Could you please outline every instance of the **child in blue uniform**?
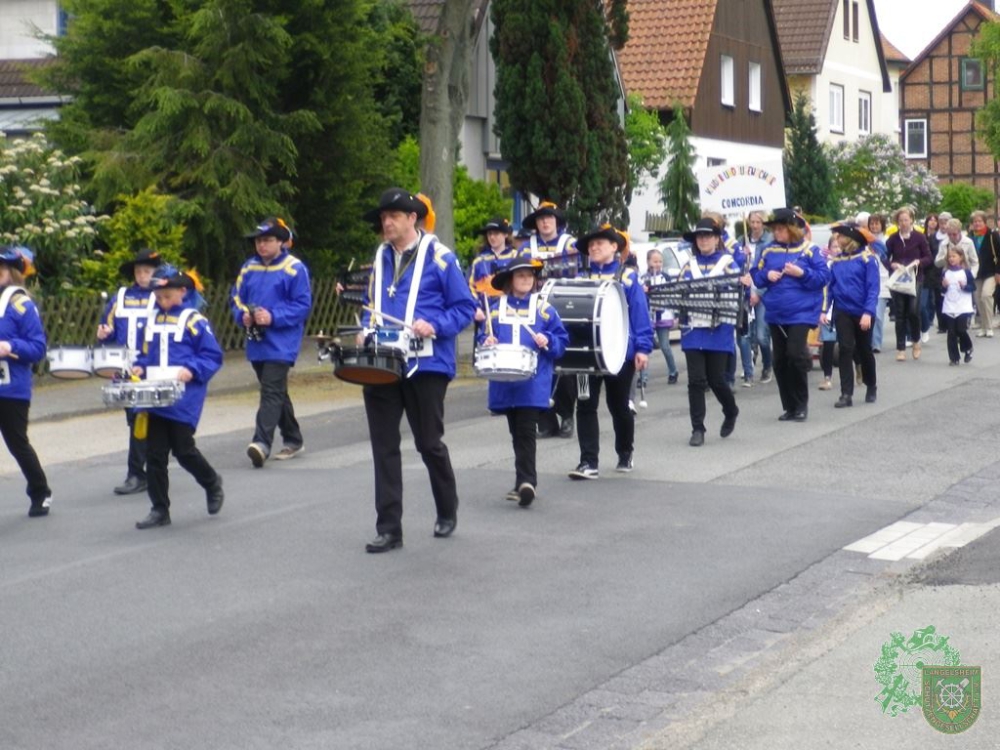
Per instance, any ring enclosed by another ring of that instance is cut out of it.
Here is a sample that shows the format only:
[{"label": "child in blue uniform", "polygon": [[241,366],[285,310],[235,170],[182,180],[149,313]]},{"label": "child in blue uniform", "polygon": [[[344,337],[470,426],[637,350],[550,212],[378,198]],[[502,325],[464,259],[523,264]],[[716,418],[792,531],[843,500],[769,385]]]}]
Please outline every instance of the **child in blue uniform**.
[{"label": "child in blue uniform", "polygon": [[[553,306],[539,302],[536,294],[538,277],[542,264],[525,255],[515,259],[493,276],[492,286],[505,294],[492,303],[490,323],[480,334],[479,345],[485,346],[514,343],[537,350],[538,364],[536,372],[530,379],[509,382],[491,381],[488,388],[488,404],[490,412],[506,414],[514,449],[516,478],[514,488],[506,497],[510,500],[518,500],[521,507],[529,507],[534,500],[537,487],[536,454],[536,436],[539,414],[549,406],[549,394],[555,360],[562,356],[568,343],[568,334]],[[530,327],[534,333],[529,332],[525,326]]]},{"label": "child in blue uniform", "polygon": [[[721,437],[726,438],[733,432],[739,412],[732,389],[726,379],[729,358],[735,355],[735,326],[726,322],[713,326],[710,315],[690,314],[682,328],[681,345],[687,363],[689,408],[692,427],[692,434],[688,444],[695,447],[704,445],[706,407],[705,390],[710,387],[722,407],[724,418],[720,432]],[[712,217],[699,220],[694,230],[685,234],[684,239],[693,245],[696,253],[681,271],[680,278],[687,280],[740,274],[741,269],[729,251],[724,248],[721,228]]]},{"label": "child in blue uniform", "polygon": [[10,247],[0,248],[0,431],[9,451],[21,470],[27,482],[27,493],[31,502],[28,516],[33,517],[47,516],[52,494],[36,453],[30,443],[27,432],[32,383],[31,366],[45,358],[47,342],[37,309],[22,285],[30,260],[21,249]]},{"label": "child in blue uniform", "polygon": [[[126,347],[133,357],[143,342],[145,325],[154,303],[150,287],[154,270],[162,264],[162,258],[154,250],[141,249],[133,260],[123,263],[119,268],[121,275],[134,282],[120,288],[113,299],[107,305],[96,333],[98,341]],[[121,495],[145,492],[147,488],[146,469],[146,440],[135,436],[134,423],[137,412],[133,408],[125,411],[129,430],[129,445],[126,481],[113,489],[114,493]]]},{"label": "child in blue uniform", "polygon": [[148,516],[135,525],[139,529],[170,525],[168,463],[171,450],[184,470],[192,474],[200,486],[205,489],[208,513],[215,516],[221,508],[224,498],[221,478],[196,447],[194,436],[202,411],[209,381],[222,366],[222,351],[206,318],[185,303],[185,296],[194,286],[193,278],[183,273],[174,273],[155,287],[156,310],[147,327],[142,351],[132,372],[139,376],[163,375],[165,379],[177,379],[186,385],[180,400],[170,406],[153,408],[148,411],[148,492],[153,507]]}]

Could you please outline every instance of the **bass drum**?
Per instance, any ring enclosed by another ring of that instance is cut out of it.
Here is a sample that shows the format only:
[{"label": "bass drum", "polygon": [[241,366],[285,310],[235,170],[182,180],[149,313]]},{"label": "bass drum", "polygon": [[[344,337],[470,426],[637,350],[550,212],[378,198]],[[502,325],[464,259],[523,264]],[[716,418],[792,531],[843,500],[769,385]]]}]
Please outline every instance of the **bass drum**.
[{"label": "bass drum", "polygon": [[616,375],[624,364],[628,348],[629,330],[627,303],[621,283],[611,280],[573,279],[550,279],[544,285],[540,293],[541,300],[547,302],[556,309],[569,335],[569,344],[562,358],[555,363],[556,373],[582,373],[606,375]]}]

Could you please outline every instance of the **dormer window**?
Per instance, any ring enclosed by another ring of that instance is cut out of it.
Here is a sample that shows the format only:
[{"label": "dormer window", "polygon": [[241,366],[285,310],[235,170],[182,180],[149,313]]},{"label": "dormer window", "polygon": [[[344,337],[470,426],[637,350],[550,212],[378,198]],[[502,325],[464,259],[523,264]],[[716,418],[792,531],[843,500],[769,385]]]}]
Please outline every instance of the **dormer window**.
[{"label": "dormer window", "polygon": [[735,107],[735,92],[734,61],[732,57],[725,55],[721,55],[721,103],[727,107]]}]

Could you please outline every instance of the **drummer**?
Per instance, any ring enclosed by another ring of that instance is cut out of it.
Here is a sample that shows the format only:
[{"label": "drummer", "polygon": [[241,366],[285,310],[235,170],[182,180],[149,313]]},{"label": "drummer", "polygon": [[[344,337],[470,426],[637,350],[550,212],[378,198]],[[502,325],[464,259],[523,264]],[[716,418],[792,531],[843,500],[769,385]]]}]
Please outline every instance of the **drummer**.
[{"label": "drummer", "polygon": [[[580,257],[577,250],[576,241],[566,230],[567,224],[565,216],[555,203],[543,201],[536,210],[525,217],[522,223],[523,228],[535,231],[519,248],[519,253],[529,253],[531,258],[543,261],[542,278],[572,278],[578,275],[580,264]],[[557,378],[554,382],[554,406],[541,414],[539,421],[539,438],[555,437],[572,438],[574,428],[573,415],[576,392],[574,378]]]},{"label": "drummer", "polygon": [[[143,247],[134,258],[120,265],[120,274],[131,282],[119,288],[115,296],[107,305],[96,333],[98,341],[127,348],[129,355],[134,357],[142,343],[146,322],[155,303],[150,288],[154,270],[161,265],[162,259],[156,251]],[[132,409],[125,409],[129,432],[129,448],[127,462],[127,474],[124,483],[114,488],[114,494],[123,495],[145,492],[147,488],[146,467],[146,439],[136,437],[134,427],[136,412]]]},{"label": "drummer", "polygon": [[477,233],[484,236],[485,242],[472,262],[469,277],[470,290],[479,303],[475,315],[475,322],[481,323],[486,319],[482,304],[482,286],[484,279],[487,284],[497,271],[499,267],[517,257],[518,252],[511,244],[512,228],[508,220],[502,217],[495,217],[487,222]]},{"label": "drummer", "polygon": [[485,347],[501,344],[518,344],[537,352],[537,369],[528,379],[514,381],[490,381],[488,389],[488,407],[491,412],[506,415],[515,455],[515,486],[506,496],[506,500],[517,501],[521,507],[529,507],[535,498],[538,484],[536,466],[536,435],[539,412],[548,408],[549,393],[555,362],[563,353],[568,343],[568,334],[554,307],[537,299],[538,279],[542,264],[525,254],[511,261],[493,276],[491,283],[493,288],[504,293],[491,304],[490,320],[480,333],[479,345]]},{"label": "drummer", "polygon": [[[623,253],[625,245],[624,235],[607,223],[578,241],[580,252],[589,255],[589,268],[584,274],[591,279],[619,281],[622,286],[627,304],[629,337],[625,362],[617,374],[589,375],[590,398],[577,401],[576,409],[581,463],[568,475],[573,479],[595,479],[599,477],[598,457],[600,432],[597,409],[602,383],[607,386],[606,402],[612,417],[615,435],[615,447],[618,459],[616,470],[620,472],[631,472],[634,466],[634,415],[628,405],[630,388],[636,371],[641,371],[647,366],[648,356],[653,348],[653,337],[646,296],[636,270],[623,265],[624,258],[616,258],[616,252]],[[575,378],[564,378],[572,383],[576,387]]]},{"label": "drummer", "polygon": [[25,275],[30,275],[30,252],[23,248],[0,247],[0,434],[27,481],[27,493],[30,500],[29,517],[48,516],[52,494],[46,476],[28,436],[28,423],[32,385],[32,365],[44,359],[46,352],[46,337],[36,306],[23,287]]},{"label": "drummer", "polygon": [[147,517],[136,523],[138,530],[170,525],[168,462],[171,451],[183,468],[190,473],[205,491],[208,514],[215,515],[220,511],[224,500],[221,477],[197,448],[194,437],[204,405],[208,382],[222,366],[223,354],[209,323],[185,298],[195,287],[195,280],[186,273],[174,272],[155,285],[155,310],[148,323],[141,351],[132,374],[149,379],[158,374],[171,375],[186,386],[183,395],[172,405],[148,409],[148,493],[153,507]]}]

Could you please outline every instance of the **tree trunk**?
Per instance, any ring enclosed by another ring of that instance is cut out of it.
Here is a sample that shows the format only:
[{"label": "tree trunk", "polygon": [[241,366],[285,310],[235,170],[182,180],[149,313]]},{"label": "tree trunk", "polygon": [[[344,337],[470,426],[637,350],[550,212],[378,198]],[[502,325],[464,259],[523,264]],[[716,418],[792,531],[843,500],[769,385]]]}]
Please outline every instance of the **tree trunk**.
[{"label": "tree trunk", "polygon": [[420,133],[420,174],[421,190],[431,198],[437,217],[435,233],[445,245],[454,248],[453,178],[469,90],[469,71],[473,41],[472,9],[475,0],[444,0],[436,34],[428,43],[421,104]]}]

